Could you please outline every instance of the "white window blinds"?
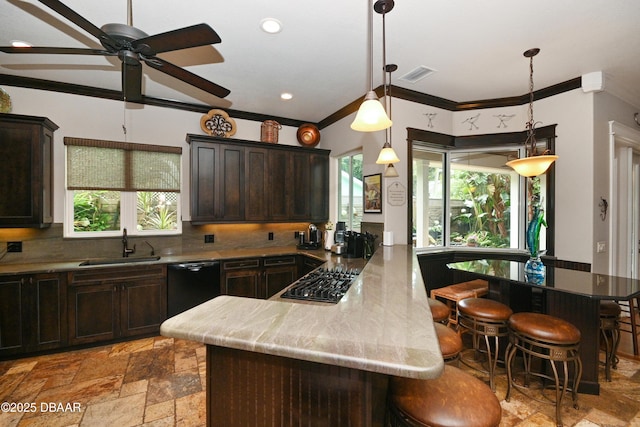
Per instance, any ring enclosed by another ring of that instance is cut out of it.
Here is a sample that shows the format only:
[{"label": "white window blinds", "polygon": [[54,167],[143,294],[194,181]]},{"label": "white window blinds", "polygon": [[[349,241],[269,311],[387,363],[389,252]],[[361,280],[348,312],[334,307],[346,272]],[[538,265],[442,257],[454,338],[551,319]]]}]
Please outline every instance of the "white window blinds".
[{"label": "white window blinds", "polygon": [[81,189],[123,191],[157,191],[180,192],[180,160],[182,149],[178,147],[173,147],[99,140],[81,138],[65,137],[63,142],[67,147],[67,189],[72,190]]}]

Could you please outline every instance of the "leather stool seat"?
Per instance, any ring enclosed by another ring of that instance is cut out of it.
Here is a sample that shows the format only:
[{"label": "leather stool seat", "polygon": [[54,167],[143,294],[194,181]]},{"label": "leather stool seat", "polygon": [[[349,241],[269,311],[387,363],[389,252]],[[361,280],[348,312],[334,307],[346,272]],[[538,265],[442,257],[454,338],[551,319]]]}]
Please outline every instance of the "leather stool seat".
[{"label": "leather stool seat", "polygon": [[611,368],[616,369],[618,360],[616,355],[620,339],[620,315],[622,311],[620,305],[613,301],[600,301],[600,327],[601,347],[604,347],[605,355],[605,377],[607,381],[611,381]]},{"label": "leather stool seat", "polygon": [[443,359],[444,359],[445,363],[458,360],[460,352],[463,350],[463,343],[459,334],[447,326],[440,323],[435,323],[434,325]]},{"label": "leather stool seat", "polygon": [[429,297],[428,300],[434,322],[443,323],[445,324],[448,323],[450,310],[448,306],[442,302]]},{"label": "leather stool seat", "polygon": [[[571,323],[557,317],[544,314],[523,312],[513,314],[508,321],[510,342],[506,350],[506,361],[508,382],[505,400],[509,401],[512,388],[516,387],[525,393],[528,388],[529,377],[533,376],[543,379],[543,385],[548,381],[552,381],[554,385],[556,394],[554,403],[556,408],[556,426],[562,426],[561,411],[562,398],[567,390],[571,391],[574,408],[578,408],[578,397],[577,393],[582,373],[582,365],[579,354],[579,348],[581,337],[580,331]],[[519,350],[522,354],[524,361],[524,384],[517,384],[512,371],[515,355]],[[532,372],[532,358],[538,358],[550,362],[552,374],[547,371]],[[569,370],[569,362],[573,362],[573,370]]]},{"label": "leather stool seat", "polygon": [[458,316],[457,303],[465,298],[482,297],[488,293],[488,283],[486,280],[478,279],[455,284],[432,290],[431,293],[431,298],[443,300],[450,309],[449,322],[454,325],[458,325]]},{"label": "leather stool seat", "polygon": [[[473,334],[473,349],[476,354],[482,351],[486,351],[487,356],[489,380],[491,390],[495,390],[494,376],[497,365],[499,350],[499,338],[508,336],[508,321],[513,312],[510,307],[500,302],[483,298],[467,298],[458,302],[459,320],[459,325]],[[484,350],[480,350],[480,337],[484,337],[485,346]],[[493,346],[490,340],[491,336],[493,339]]]},{"label": "leather stool seat", "polygon": [[387,427],[427,426],[434,427],[494,427],[500,425],[502,410],[498,399],[485,383],[471,375],[453,366],[445,365],[443,374],[437,379],[424,380],[394,377],[390,378]]}]

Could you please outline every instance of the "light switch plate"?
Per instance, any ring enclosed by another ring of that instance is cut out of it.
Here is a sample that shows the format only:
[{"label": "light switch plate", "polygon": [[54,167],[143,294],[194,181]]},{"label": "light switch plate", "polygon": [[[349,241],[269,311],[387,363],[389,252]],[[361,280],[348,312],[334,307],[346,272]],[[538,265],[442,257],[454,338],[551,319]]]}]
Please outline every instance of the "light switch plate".
[{"label": "light switch plate", "polygon": [[600,241],[598,242],[597,243],[597,248],[596,246],[597,253],[601,253],[606,252],[606,242],[604,241]]}]

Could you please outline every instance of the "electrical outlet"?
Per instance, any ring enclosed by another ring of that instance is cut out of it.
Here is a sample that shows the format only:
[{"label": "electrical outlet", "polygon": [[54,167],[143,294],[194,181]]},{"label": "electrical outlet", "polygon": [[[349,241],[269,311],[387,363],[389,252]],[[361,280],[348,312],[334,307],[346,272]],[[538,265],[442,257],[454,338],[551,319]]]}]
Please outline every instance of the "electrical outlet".
[{"label": "electrical outlet", "polygon": [[274,234],[273,232],[269,232],[268,235],[268,240],[274,240]]},{"label": "electrical outlet", "polygon": [[214,243],[214,234],[206,234],[208,235],[204,235],[204,242],[207,243]]},{"label": "electrical outlet", "polygon": [[597,248],[596,246],[597,253],[601,253],[606,252],[606,242],[604,241],[600,241],[598,242],[597,243]]},{"label": "electrical outlet", "polygon": [[22,242],[20,241],[18,242],[7,242],[7,252],[22,252]]}]

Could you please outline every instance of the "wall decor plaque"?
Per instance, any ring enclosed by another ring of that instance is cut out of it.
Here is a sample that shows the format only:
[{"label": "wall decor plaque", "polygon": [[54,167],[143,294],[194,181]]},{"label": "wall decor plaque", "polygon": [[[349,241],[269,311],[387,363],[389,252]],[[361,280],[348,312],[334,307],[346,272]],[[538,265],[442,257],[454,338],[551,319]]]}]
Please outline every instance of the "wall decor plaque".
[{"label": "wall decor plaque", "polygon": [[234,135],[236,132],[236,123],[225,111],[218,109],[212,109],[207,114],[203,115],[200,121],[201,129],[210,136],[227,137]]}]

